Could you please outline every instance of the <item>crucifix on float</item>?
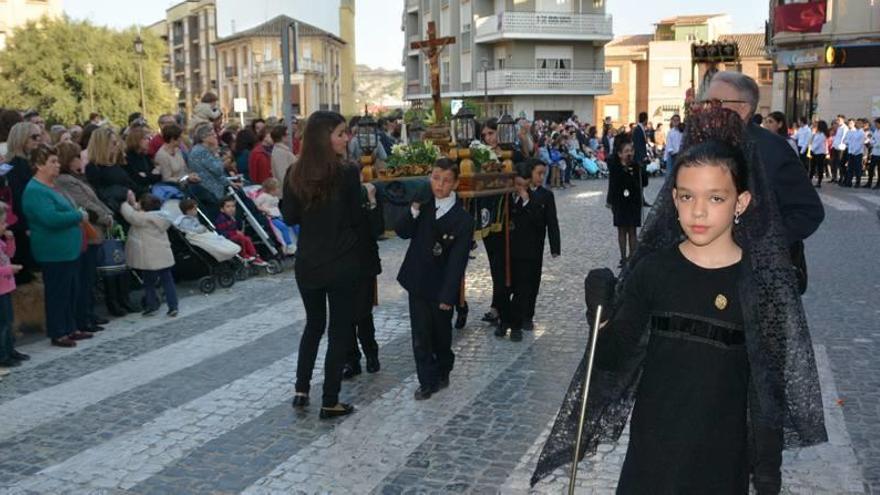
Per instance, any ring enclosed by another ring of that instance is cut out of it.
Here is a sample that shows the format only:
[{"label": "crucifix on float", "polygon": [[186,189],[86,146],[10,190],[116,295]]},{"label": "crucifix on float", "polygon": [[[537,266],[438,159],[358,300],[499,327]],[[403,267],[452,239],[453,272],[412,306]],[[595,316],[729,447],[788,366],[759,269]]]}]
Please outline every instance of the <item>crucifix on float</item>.
[{"label": "crucifix on float", "polygon": [[411,49],[418,49],[422,51],[428,59],[431,71],[431,77],[432,97],[434,106],[435,122],[437,124],[441,123],[444,119],[442,108],[440,92],[440,69],[439,56],[447,45],[455,44],[455,37],[450,36],[438,38],[436,34],[435,22],[430,21],[427,28],[428,34],[428,40],[411,42]]}]

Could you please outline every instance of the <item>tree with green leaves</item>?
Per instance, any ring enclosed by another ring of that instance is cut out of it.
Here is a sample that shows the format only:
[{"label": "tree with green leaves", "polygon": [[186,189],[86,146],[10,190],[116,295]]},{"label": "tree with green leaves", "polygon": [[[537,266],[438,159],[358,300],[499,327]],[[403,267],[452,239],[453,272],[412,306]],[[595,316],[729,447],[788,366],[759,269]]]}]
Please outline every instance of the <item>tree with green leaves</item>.
[{"label": "tree with green leaves", "polygon": [[[125,125],[129,114],[141,110],[141,98],[138,67],[139,60],[143,65],[144,89],[148,122],[154,122],[159,114],[175,110],[173,90],[162,78],[162,63],[167,53],[167,45],[152,33],[140,32],[144,47],[144,55],[138,56],[134,50],[134,40],[138,34],[134,28],[121,31],[95,26],[86,21],[74,21],[67,18],[52,19],[44,18],[15,30],[4,51],[0,52],[0,104],[6,108],[37,109],[47,122],[69,125],[83,122],[92,111],[100,113],[117,125]],[[86,69],[91,64],[93,76],[89,76]]]}]

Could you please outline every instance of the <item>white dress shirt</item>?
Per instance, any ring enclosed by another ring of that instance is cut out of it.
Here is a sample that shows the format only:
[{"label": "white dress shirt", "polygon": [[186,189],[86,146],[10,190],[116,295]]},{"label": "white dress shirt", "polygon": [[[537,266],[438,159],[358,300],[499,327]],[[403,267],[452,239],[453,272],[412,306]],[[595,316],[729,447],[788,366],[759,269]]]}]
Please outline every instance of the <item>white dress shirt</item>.
[{"label": "white dress shirt", "polygon": [[[450,211],[456,202],[456,194],[453,190],[447,198],[439,199],[435,199],[436,212],[435,213],[435,220],[440,218]],[[413,218],[417,218],[420,210],[411,207],[411,213]]]},{"label": "white dress shirt", "polygon": [[677,128],[673,127],[667,134],[666,139],[666,146],[664,152],[664,159],[668,160],[671,154],[677,154],[680,150],[682,139],[682,133]]},{"label": "white dress shirt", "polygon": [[812,136],[812,143],[810,148],[813,156],[818,155],[827,155],[827,140],[825,134],[818,132]]},{"label": "white dress shirt", "polygon": [[801,155],[806,154],[808,148],[810,144],[811,130],[809,126],[805,125],[798,129],[796,135],[799,152]]},{"label": "white dress shirt", "polygon": [[871,137],[872,150],[871,153],[872,156],[880,156],[880,128],[873,130]]},{"label": "white dress shirt", "polygon": [[865,132],[861,129],[856,128],[849,131],[846,135],[846,147],[852,155],[860,155],[864,154],[865,142]]},{"label": "white dress shirt", "polygon": [[832,148],[842,151],[846,149],[845,137],[848,131],[848,127],[845,125],[840,125],[838,128],[832,143]]}]

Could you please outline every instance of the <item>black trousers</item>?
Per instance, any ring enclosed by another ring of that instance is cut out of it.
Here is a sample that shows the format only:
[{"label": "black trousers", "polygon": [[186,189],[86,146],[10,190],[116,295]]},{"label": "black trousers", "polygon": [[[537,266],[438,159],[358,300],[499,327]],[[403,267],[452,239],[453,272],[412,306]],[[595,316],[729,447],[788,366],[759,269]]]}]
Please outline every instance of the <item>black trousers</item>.
[{"label": "black trousers", "polygon": [[[868,180],[867,187],[870,187],[872,185],[875,174],[880,166],[880,155],[872,155],[869,160],[867,169],[868,176]],[[878,185],[880,185],[880,177],[878,177]]]},{"label": "black trousers", "polygon": [[837,149],[833,149],[831,152],[831,175],[832,173],[831,181],[834,182],[838,180],[839,175],[841,180],[845,172],[846,163],[845,162],[845,151]]},{"label": "black trousers", "polygon": [[[376,276],[359,279],[355,288],[354,303],[354,321],[352,327],[352,336],[348,362],[352,364],[358,363],[361,358],[361,351],[368,357],[377,357],[379,348],[375,338],[375,327],[373,319],[372,310],[376,295]],[[360,342],[360,349],[357,347]]]},{"label": "black trousers", "polygon": [[61,338],[77,330],[75,318],[75,305],[77,301],[78,281],[80,266],[80,260],[76,259],[71,261],[57,262],[41,262],[43,276],[47,335],[51,339]]},{"label": "black trousers", "polygon": [[93,326],[96,319],[95,308],[95,296],[94,292],[97,278],[97,261],[99,245],[88,245],[87,250],[80,255],[79,277],[76,306],[75,309],[75,321],[78,329],[85,330]]},{"label": "black trousers", "polygon": [[453,368],[455,357],[451,349],[452,339],[452,310],[445,311],[440,309],[438,302],[421,299],[409,294],[409,307],[411,323],[413,349],[419,382],[422,387],[427,388],[436,387],[440,379],[447,377]]},{"label": "black trousers", "polygon": [[806,172],[809,173],[811,164],[811,159],[809,158],[807,153],[803,153],[799,155],[800,160]]},{"label": "black trousers", "polygon": [[511,262],[512,285],[508,293],[508,298],[502,312],[502,321],[512,328],[521,329],[526,321],[532,319],[534,315],[534,309],[541,273],[541,259],[521,259],[513,258]]},{"label": "black trousers", "polygon": [[[331,286],[316,289],[299,287],[306,313],[306,326],[300,342],[296,374],[297,378],[295,388],[296,392],[309,393],[310,384],[320,342],[325,329],[328,328],[328,343],[325,359],[322,403],[325,408],[337,405],[342,377],[342,369],[351,346],[354,299],[354,280],[346,278],[336,282]],[[330,313],[329,327],[327,325],[327,310],[328,302]]]},{"label": "black trousers", "polygon": [[492,233],[483,239],[489,263],[493,289],[491,306],[500,312],[509,296],[506,284],[505,261],[505,254],[504,235],[502,231],[498,233]]},{"label": "black trousers", "polygon": [[814,176],[818,176],[818,184],[821,185],[824,174],[825,161],[826,155],[822,154],[813,154],[810,162],[809,175],[809,179],[812,180]]}]

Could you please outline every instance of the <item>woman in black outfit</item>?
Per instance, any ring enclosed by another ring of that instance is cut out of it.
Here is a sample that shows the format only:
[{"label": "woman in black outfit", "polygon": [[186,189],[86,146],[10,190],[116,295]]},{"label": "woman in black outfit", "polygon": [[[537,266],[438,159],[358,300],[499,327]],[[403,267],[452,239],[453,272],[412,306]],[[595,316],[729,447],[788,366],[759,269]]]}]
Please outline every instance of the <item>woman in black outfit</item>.
[{"label": "woman in black outfit", "polygon": [[130,128],[126,136],[125,141],[126,152],[125,157],[125,170],[138,189],[132,189],[138,197],[144,193],[151,192],[152,186],[161,180],[161,172],[154,165],[148,154],[150,137],[145,128],[139,126]]},{"label": "woman in black outfit", "polygon": [[329,301],[328,347],[326,352],[322,403],[320,418],[325,419],[351,414],[355,410],[352,405],[339,402],[338,398],[344,365],[351,346],[355,288],[359,271],[358,236],[359,223],[363,220],[360,177],[357,167],[344,161],[349,138],[344,118],[336,112],[318,111],[309,116],[300,157],[285,178],[283,200],[281,208],[284,221],[290,225],[300,224],[300,234],[295,265],[296,279],[306,312],[307,322],[300,344],[293,407],[298,408],[307,406],[309,402],[310,383],[320,341],[327,323],[327,306]]},{"label": "woman in black outfit", "polygon": [[[621,258],[620,265],[621,267],[635,250],[637,243],[637,228],[641,226],[641,221],[643,201],[643,189],[647,184],[647,175],[640,165],[633,162],[634,148],[628,134],[617,135],[614,144],[614,154],[608,163],[609,169],[609,185],[608,198],[613,214],[613,225],[618,228],[618,239]],[[627,252],[627,244],[629,248],[629,256]]]}]

